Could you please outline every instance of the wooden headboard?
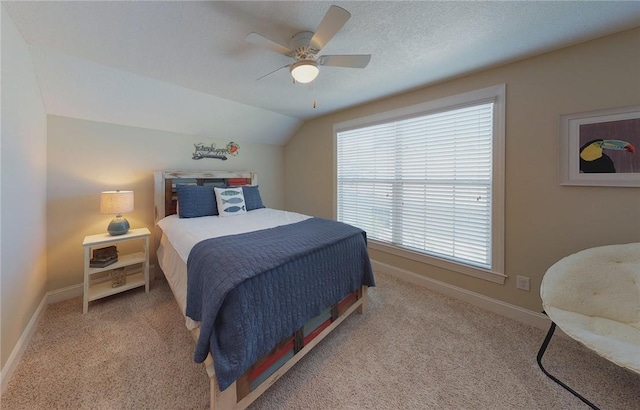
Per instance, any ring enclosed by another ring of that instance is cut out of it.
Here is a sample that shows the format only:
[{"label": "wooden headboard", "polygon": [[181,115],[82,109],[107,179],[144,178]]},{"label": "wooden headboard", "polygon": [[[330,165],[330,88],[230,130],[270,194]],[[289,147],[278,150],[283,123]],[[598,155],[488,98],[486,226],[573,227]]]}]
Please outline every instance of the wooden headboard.
[{"label": "wooden headboard", "polygon": [[176,205],[177,201],[176,190],[176,184],[208,185],[221,186],[257,185],[257,174],[252,172],[244,171],[240,172],[224,171],[171,170],[156,170],[154,173],[154,189],[155,223],[164,217],[176,213]]}]

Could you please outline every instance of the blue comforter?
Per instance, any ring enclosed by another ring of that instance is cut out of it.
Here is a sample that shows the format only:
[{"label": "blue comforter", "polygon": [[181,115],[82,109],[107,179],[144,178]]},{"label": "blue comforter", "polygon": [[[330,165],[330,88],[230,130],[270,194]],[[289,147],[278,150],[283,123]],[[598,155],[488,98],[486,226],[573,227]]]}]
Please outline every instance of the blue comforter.
[{"label": "blue comforter", "polygon": [[277,342],[290,335],[307,321],[316,316],[326,307],[336,303],[362,285],[375,286],[366,244],[366,232],[346,224],[319,218],[312,218],[301,222],[259,231],[204,240],[195,245],[188,257],[187,317],[202,322],[194,356],[195,362],[203,362],[211,351],[220,388],[224,390],[248,369],[257,359],[271,350]]}]

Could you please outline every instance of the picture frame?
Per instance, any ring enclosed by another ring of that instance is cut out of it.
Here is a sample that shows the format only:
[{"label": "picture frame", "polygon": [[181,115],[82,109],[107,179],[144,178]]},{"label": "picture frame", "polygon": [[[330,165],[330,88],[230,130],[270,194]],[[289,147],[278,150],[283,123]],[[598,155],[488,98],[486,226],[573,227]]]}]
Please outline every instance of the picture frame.
[{"label": "picture frame", "polygon": [[628,187],[640,187],[640,105],[562,115],[560,117],[560,185],[597,186]]}]

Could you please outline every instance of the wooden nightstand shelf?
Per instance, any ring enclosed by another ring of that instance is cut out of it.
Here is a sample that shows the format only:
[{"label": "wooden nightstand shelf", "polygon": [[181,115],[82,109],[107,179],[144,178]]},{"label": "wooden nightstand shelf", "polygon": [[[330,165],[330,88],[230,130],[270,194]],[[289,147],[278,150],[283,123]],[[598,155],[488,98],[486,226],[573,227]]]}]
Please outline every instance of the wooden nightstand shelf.
[{"label": "wooden nightstand shelf", "polygon": [[[146,228],[139,228],[135,229],[130,229],[126,234],[117,236],[112,236],[107,233],[87,236],[83,240],[84,254],[84,281],[83,304],[83,314],[87,313],[88,307],[88,302],[118,293],[142,286],[145,286],[145,291],[149,293],[149,243],[150,231]],[[143,241],[143,248],[142,252],[138,252],[118,255],[118,261],[110,265],[100,268],[90,267],[90,261],[93,248],[103,247],[134,240]],[[110,280],[91,285],[91,276],[103,272],[134,265],[137,264],[142,264],[141,272],[136,273],[127,276],[126,283],[121,286],[113,288]]]}]

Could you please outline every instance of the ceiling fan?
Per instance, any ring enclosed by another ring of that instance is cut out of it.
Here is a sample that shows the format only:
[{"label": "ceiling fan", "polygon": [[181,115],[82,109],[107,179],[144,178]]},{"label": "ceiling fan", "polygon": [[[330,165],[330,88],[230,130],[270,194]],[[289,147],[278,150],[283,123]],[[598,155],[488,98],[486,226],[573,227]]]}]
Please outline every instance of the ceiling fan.
[{"label": "ceiling fan", "polygon": [[283,68],[289,67],[290,72],[295,82],[306,83],[313,81],[319,73],[319,66],[327,66],[353,68],[365,68],[371,59],[371,55],[317,55],[322,49],[346,23],[351,16],[349,12],[338,6],[332,5],[327,12],[314,33],[306,31],[295,34],[291,39],[288,47],[254,32],[250,33],[246,38],[247,42],[263,47],[284,55],[293,59],[292,63],[279,68],[256,79],[259,80]]}]

